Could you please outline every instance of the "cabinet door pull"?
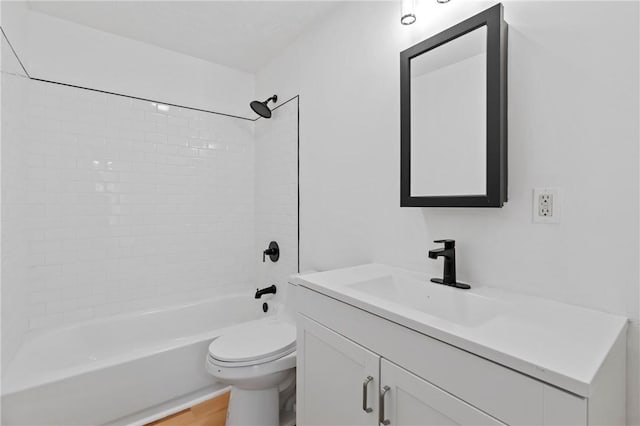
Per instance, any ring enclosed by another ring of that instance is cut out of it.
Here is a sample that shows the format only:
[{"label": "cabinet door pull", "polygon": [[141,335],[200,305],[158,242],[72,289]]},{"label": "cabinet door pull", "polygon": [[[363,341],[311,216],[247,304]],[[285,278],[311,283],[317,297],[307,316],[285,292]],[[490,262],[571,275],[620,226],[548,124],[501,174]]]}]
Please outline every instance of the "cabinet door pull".
[{"label": "cabinet door pull", "polygon": [[388,386],[383,386],[381,394],[380,392],[379,403],[379,423],[386,426],[390,424],[391,423],[389,419],[385,419],[385,394],[392,389]]},{"label": "cabinet door pull", "polygon": [[370,413],[374,410],[372,408],[367,406],[368,404],[368,385],[372,380],[373,382],[373,377],[371,376],[367,376],[367,378],[363,381],[362,390],[363,397],[362,404],[362,408],[366,413]]}]

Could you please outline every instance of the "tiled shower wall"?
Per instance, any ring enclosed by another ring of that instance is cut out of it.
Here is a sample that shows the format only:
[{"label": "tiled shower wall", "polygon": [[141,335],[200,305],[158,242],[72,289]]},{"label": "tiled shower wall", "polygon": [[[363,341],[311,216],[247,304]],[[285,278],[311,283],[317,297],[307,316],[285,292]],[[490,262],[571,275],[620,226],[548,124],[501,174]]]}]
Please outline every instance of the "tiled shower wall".
[{"label": "tiled shower wall", "polygon": [[71,88],[31,81],[28,85],[27,119],[29,126],[24,142],[27,149],[26,214],[27,265],[29,286],[27,323],[31,329],[216,295],[227,292],[246,291],[254,285],[254,165],[253,122]]},{"label": "tiled shower wall", "polygon": [[3,370],[16,351],[28,326],[27,306],[28,300],[26,274],[27,245],[25,240],[26,172],[27,152],[23,142],[26,125],[25,106],[28,81],[25,75],[21,73],[18,63],[3,42],[2,47],[2,68],[1,81],[2,99],[1,165],[2,175],[2,194],[1,198],[2,232],[1,241],[2,247],[1,272],[2,294],[2,366]]},{"label": "tiled shower wall", "polygon": [[298,100],[296,98],[274,110],[271,120],[259,120],[256,124],[256,162],[255,166],[256,216],[256,248],[260,252],[268,247],[269,241],[276,240],[280,248],[280,258],[275,264],[267,258],[263,264],[261,256],[257,258],[257,286],[263,287],[276,283],[280,295],[286,291],[286,283],[289,276],[297,272],[298,262]]}]

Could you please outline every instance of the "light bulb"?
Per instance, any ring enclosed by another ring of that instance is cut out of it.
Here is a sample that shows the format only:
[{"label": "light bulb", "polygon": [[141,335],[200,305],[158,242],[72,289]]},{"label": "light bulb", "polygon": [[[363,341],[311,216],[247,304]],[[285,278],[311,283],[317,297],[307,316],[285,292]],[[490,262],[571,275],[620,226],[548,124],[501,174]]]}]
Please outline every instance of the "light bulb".
[{"label": "light bulb", "polygon": [[402,0],[401,7],[401,23],[404,25],[408,25],[412,24],[416,21],[415,10],[415,0]]}]

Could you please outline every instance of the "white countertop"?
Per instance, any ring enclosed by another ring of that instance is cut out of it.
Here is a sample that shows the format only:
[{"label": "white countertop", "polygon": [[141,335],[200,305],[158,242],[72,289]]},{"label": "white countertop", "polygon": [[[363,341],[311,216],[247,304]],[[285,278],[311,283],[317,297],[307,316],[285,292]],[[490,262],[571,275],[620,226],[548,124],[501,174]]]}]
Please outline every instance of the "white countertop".
[{"label": "white countertop", "polygon": [[[627,318],[558,302],[487,287],[476,286],[469,290],[462,290],[429,282],[428,275],[379,264],[368,264],[359,266],[323,272],[304,274],[292,277],[292,282],[379,316],[541,380],[585,397],[590,396],[594,379],[604,360],[621,333],[626,333]],[[415,309],[407,304],[398,302],[357,289],[359,283],[377,279],[390,273],[409,277],[420,285],[424,282],[425,289],[438,293],[434,301],[441,300],[449,303],[459,297],[471,296],[475,304],[480,301],[480,310],[488,311],[486,315],[468,315],[464,321],[446,319],[446,315],[432,315],[423,309]]]}]

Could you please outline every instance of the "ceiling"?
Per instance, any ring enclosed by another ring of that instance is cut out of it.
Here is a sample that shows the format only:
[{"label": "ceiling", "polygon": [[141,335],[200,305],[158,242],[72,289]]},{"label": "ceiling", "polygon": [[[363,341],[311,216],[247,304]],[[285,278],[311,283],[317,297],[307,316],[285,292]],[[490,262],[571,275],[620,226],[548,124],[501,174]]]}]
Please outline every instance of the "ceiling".
[{"label": "ceiling", "polygon": [[99,30],[140,41],[223,65],[254,73],[300,35],[307,28],[325,16],[341,2],[336,1],[136,1],[28,1],[31,10],[87,26]]}]

